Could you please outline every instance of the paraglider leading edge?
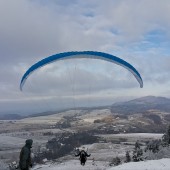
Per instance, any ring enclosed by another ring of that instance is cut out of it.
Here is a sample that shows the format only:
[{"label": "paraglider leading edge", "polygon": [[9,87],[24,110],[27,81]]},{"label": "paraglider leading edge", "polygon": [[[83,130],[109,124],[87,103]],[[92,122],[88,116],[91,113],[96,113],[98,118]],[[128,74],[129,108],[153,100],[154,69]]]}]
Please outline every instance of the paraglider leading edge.
[{"label": "paraglider leading edge", "polygon": [[139,83],[141,88],[143,87],[143,81],[138,71],[130,64],[124,60],[122,59],[107,53],[92,51],[75,51],[71,52],[68,52],[60,53],[50,56],[39,61],[33,65],[26,71],[21,80],[20,85],[20,90],[22,91],[24,84],[31,73],[39,68],[40,68],[50,63],[60,60],[70,59],[75,58],[86,58],[99,59],[115,63],[116,64],[122,66],[128,70],[132,73]]}]

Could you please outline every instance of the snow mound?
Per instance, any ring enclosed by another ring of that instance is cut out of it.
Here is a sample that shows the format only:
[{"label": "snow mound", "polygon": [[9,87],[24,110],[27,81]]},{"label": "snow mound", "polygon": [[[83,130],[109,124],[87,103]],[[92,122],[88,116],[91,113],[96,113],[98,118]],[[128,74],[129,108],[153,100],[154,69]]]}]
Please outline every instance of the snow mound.
[{"label": "snow mound", "polygon": [[109,169],[107,170],[170,170],[170,159],[167,159],[163,158],[165,159],[155,160],[146,161],[138,162],[134,162],[126,163],[122,165],[117,166]]}]

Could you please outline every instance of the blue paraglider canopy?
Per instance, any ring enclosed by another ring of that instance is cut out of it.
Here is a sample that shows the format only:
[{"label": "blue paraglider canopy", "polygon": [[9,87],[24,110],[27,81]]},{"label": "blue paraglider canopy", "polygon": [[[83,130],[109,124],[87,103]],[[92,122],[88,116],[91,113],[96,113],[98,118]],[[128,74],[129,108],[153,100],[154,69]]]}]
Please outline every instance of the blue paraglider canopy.
[{"label": "blue paraglider canopy", "polygon": [[56,61],[61,60],[69,59],[80,58],[98,59],[105,60],[109,62],[111,62],[121,66],[125,68],[131,72],[139,83],[141,88],[143,87],[143,82],[141,77],[138,71],[130,64],[124,60],[122,59],[107,53],[92,51],[78,51],[74,52],[66,52],[53,55],[43,59],[39,61],[33,65],[26,71],[21,80],[20,85],[20,90],[22,91],[23,86],[30,74],[39,68]]}]

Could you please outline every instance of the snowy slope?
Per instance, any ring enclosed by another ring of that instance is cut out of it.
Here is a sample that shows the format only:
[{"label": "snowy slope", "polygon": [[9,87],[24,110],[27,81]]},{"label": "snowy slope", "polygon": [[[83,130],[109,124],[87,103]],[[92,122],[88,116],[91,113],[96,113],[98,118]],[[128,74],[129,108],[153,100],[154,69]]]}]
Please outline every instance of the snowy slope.
[{"label": "snowy slope", "polygon": [[76,160],[72,160],[57,164],[52,164],[42,165],[40,166],[38,165],[33,168],[33,170],[107,170],[108,166],[108,162],[104,162],[100,161],[94,162],[90,160],[87,161],[85,166],[80,165],[80,163],[78,159]]},{"label": "snowy slope", "polygon": [[136,162],[126,163],[122,165],[108,169],[109,170],[170,170],[170,159],[164,158],[165,159],[156,160],[152,160],[144,162],[145,161],[140,162]]},{"label": "snowy slope", "polygon": [[94,164],[91,160],[87,161],[86,165],[84,166],[82,166],[80,165],[78,160],[72,160],[58,164],[54,164],[40,165],[42,166],[38,165],[32,169],[35,170],[170,170],[170,159],[164,158],[166,159],[154,160],[149,161],[143,162],[145,161],[139,162],[135,162],[125,163],[119,166],[111,167],[108,166],[109,163],[107,162],[94,162]]}]

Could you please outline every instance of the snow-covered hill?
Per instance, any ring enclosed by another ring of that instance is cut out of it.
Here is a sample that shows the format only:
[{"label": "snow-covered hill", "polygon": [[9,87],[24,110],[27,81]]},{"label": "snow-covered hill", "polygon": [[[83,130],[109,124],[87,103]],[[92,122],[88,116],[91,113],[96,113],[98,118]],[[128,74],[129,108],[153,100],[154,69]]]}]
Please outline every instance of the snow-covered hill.
[{"label": "snow-covered hill", "polygon": [[80,163],[78,159],[76,160],[70,160],[66,162],[53,164],[42,165],[40,166],[38,165],[33,168],[33,170],[90,170],[88,169],[93,170],[106,170],[108,167],[108,162],[104,162],[100,161],[98,162],[94,162],[91,160],[89,160],[87,161],[85,166],[80,165]]},{"label": "snow-covered hill", "polygon": [[88,161],[87,162],[85,166],[82,166],[80,165],[78,160],[72,160],[65,162],[57,164],[56,164],[38,165],[33,168],[33,170],[169,170],[170,168],[170,159],[162,159],[158,160],[154,160],[143,162],[145,161],[139,162],[135,162],[125,163],[121,165],[113,167],[110,167],[107,162],[94,162],[90,160]]},{"label": "snow-covered hill", "polygon": [[145,161],[139,162],[132,162],[128,163],[115,167],[108,169],[109,170],[170,170],[170,159],[169,159],[163,158],[165,159],[156,160],[152,160],[144,162]]},{"label": "snow-covered hill", "polygon": [[149,110],[158,110],[162,112],[166,112],[169,113],[170,111],[170,100],[169,98],[161,97],[149,96],[145,96],[147,97],[143,97],[132,100],[126,102],[122,102],[116,103],[111,106],[111,110],[114,114],[116,112],[120,114],[120,113],[125,114],[129,114],[140,113],[144,112],[143,113]]}]

